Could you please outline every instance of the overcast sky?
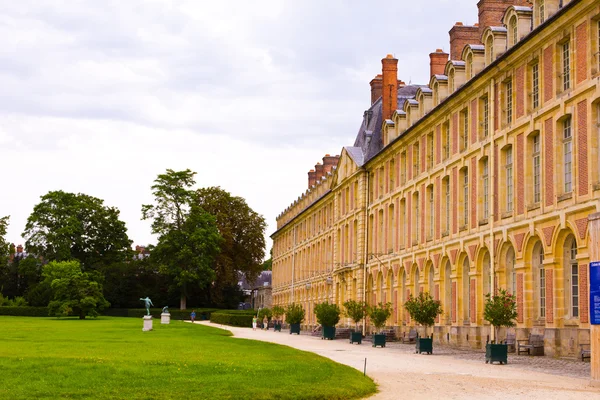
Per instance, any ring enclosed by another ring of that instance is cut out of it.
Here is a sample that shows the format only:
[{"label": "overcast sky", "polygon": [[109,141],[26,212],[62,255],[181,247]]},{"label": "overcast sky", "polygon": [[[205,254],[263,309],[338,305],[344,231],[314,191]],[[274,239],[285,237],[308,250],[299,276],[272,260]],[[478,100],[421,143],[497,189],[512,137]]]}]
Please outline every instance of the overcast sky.
[{"label": "overcast sky", "polygon": [[370,80],[381,71],[381,59],[390,52],[399,59],[399,79],[425,85],[429,79],[429,53],[440,47],[448,52],[448,31],[457,20],[469,25],[477,22],[477,0],[361,1],[299,1],[35,0],[0,0],[0,165],[5,177],[0,194],[0,216],[12,215],[7,240],[20,244],[26,219],[41,196],[52,190],[79,192],[105,199],[105,204],[118,207],[134,244],[155,243],[148,222],[140,221],[141,205],[152,201],[150,187],[157,175],[169,168],[177,170],[189,168],[197,172],[198,187],[217,186],[246,199],[249,205],[268,220],[267,237],[276,229],[275,217],[307,189],[307,173],[326,153],[339,154],[343,146],[352,145],[364,112],[370,105]]}]

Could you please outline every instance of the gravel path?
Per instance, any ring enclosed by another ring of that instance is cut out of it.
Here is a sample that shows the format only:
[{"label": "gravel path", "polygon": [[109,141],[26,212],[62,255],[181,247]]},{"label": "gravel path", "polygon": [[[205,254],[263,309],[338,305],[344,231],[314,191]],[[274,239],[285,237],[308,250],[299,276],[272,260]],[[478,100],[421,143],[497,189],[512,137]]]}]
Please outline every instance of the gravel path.
[{"label": "gravel path", "polygon": [[442,398],[447,399],[541,399],[545,400],[586,399],[600,399],[600,389],[589,385],[589,363],[545,357],[536,357],[509,355],[508,365],[485,364],[483,353],[473,352],[434,346],[434,355],[414,355],[414,345],[391,343],[385,348],[373,348],[369,342],[363,341],[362,345],[350,345],[347,340],[326,341],[307,335],[291,335],[287,332],[264,331],[218,325],[203,321],[199,323],[230,330],[235,337],[265,341],[285,345],[318,354],[362,371],[367,358],[366,372],[378,385],[379,392],[369,400],[422,399]]}]

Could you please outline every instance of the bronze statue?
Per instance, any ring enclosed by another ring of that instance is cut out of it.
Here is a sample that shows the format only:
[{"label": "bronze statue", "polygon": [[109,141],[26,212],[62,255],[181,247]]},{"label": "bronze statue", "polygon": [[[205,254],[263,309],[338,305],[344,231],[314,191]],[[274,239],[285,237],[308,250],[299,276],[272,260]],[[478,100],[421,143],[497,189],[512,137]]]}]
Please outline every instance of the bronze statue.
[{"label": "bronze statue", "polygon": [[169,313],[168,306],[166,306],[162,309],[162,313],[167,313],[167,314]]},{"label": "bronze statue", "polygon": [[141,298],[138,300],[146,302],[145,303],[145,306],[147,311],[147,315],[150,316],[150,306],[154,306],[150,298],[148,297],[144,298]]}]

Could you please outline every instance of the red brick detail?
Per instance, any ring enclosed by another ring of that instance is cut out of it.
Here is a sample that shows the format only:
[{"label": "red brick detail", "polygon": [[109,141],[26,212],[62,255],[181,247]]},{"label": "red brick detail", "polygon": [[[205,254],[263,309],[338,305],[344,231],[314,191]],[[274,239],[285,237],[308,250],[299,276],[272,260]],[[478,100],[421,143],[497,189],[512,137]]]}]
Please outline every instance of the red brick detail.
[{"label": "red brick detail", "polygon": [[515,250],[520,253],[522,249],[522,246],[524,238],[524,233],[519,233],[514,235],[515,246]]},{"label": "red brick detail", "polygon": [[470,140],[471,138],[470,143],[472,144],[476,143],[478,135],[477,133],[478,131],[478,109],[477,104],[478,106],[478,101],[479,100],[475,99],[471,101],[470,112],[471,117]]},{"label": "red brick detail", "polygon": [[426,197],[427,197],[425,188],[425,184],[422,184],[421,187],[420,195],[419,197],[421,201],[420,222],[421,225],[420,230],[421,235],[420,240],[421,243],[425,243],[426,239],[425,238],[426,234],[425,223],[427,219],[426,214],[427,216],[426,207]]},{"label": "red brick detail", "polygon": [[425,258],[419,258],[417,262],[419,270],[420,271],[424,270],[423,269],[423,265]]},{"label": "red brick detail", "polygon": [[519,323],[523,323],[524,319],[524,312],[523,283],[523,274],[518,272],[517,277],[517,291],[516,295],[517,299],[517,322]]},{"label": "red brick detail", "polygon": [[421,285],[419,289],[420,293],[423,293],[424,291],[424,287],[422,286]]},{"label": "red brick detail", "polygon": [[393,272],[394,276],[397,276],[398,274],[399,266],[400,268],[399,264],[394,264],[393,267]]},{"label": "red brick detail", "polygon": [[471,279],[470,282],[470,300],[469,298],[470,304],[470,320],[473,325],[476,321],[476,279]]},{"label": "red brick detail", "polygon": [[441,254],[438,253],[433,255],[433,260],[434,266],[437,270],[439,267],[439,261]]},{"label": "red brick detail", "polygon": [[495,251],[497,251],[500,243],[500,239],[495,239],[494,246]]},{"label": "red brick detail", "polygon": [[407,277],[410,273],[410,269],[412,264],[412,261],[410,260],[406,260],[404,263],[405,273],[406,271]]},{"label": "red brick detail", "polygon": [[[434,300],[440,301],[439,300],[439,284],[435,284],[434,287],[434,292],[433,297],[434,295]],[[440,322],[440,317],[439,315],[435,317],[435,322],[438,323]]]},{"label": "red brick detail", "polygon": [[500,118],[499,117],[500,113],[499,100],[499,90],[497,82],[494,86],[494,105],[493,103],[494,111],[494,131],[498,130],[499,126],[499,122]]},{"label": "red brick detail", "polygon": [[546,227],[542,229],[546,246],[550,246],[552,242],[553,233],[555,229],[555,226],[549,226],[551,227]]},{"label": "red brick detail", "polygon": [[588,264],[579,264],[579,291],[580,289],[579,298],[579,317],[581,323],[589,323],[589,303],[588,280]]},{"label": "red brick detail", "polygon": [[576,81],[578,84],[584,81],[587,77],[588,41],[589,43],[587,32],[587,20],[576,27],[576,32],[575,36],[576,48],[575,50],[576,54]]},{"label": "red brick detail", "polygon": [[579,236],[580,239],[584,240],[586,235],[588,224],[588,219],[586,218],[582,218],[584,219],[579,219],[575,221],[577,229]]},{"label": "red brick detail", "polygon": [[398,250],[399,246],[399,234],[400,222],[399,216],[400,218],[399,205],[399,198],[397,198],[395,202],[395,223],[393,227],[392,228],[396,233],[395,235],[394,252]]},{"label": "red brick detail", "polygon": [[473,229],[477,228],[478,223],[477,216],[477,200],[478,202],[477,193],[477,178],[476,157],[471,158],[470,175],[470,187],[470,216],[471,228]]},{"label": "red brick detail", "polygon": [[516,166],[516,176],[517,180],[516,185],[517,204],[516,211],[519,216],[524,213],[525,203],[525,197],[524,188],[525,184],[524,171],[524,134],[518,134],[516,140],[517,153]]},{"label": "red brick detail", "polygon": [[436,179],[435,188],[435,227],[435,238],[440,240],[441,236],[441,182],[441,178],[439,175]]},{"label": "red brick detail", "polygon": [[493,183],[494,187],[493,206],[494,221],[498,221],[499,217],[498,182],[499,182],[498,173],[498,166],[499,162],[498,157],[498,145],[494,145],[494,166],[493,164],[494,172],[494,176]]},{"label": "red brick detail", "polygon": [[456,256],[458,252],[458,249],[453,249],[449,251],[450,256],[450,260],[452,264],[454,264],[456,260]]},{"label": "red brick detail", "polygon": [[475,253],[478,246],[479,245],[476,244],[468,246],[468,250],[470,261],[474,263],[475,261]]},{"label": "red brick detail", "polygon": [[544,169],[545,175],[543,180],[545,183],[545,205],[550,206],[554,204],[554,156],[555,146],[553,140],[553,121],[551,117],[544,122],[545,139],[544,146],[545,144],[544,159]]},{"label": "red brick detail", "polygon": [[441,162],[441,125],[436,126],[436,130],[435,137],[436,135],[435,144],[436,148],[435,149],[435,161],[436,165]]},{"label": "red brick detail", "polygon": [[524,109],[525,109],[524,105],[525,87],[524,89],[525,83],[525,66],[520,66],[516,71],[516,119],[524,115]]},{"label": "red brick detail", "polygon": [[413,146],[412,144],[408,146],[406,158],[407,158],[407,163],[406,170],[407,180],[411,180],[413,175],[413,164],[412,160],[413,152]]},{"label": "red brick detail", "polygon": [[466,44],[480,44],[479,26],[469,26],[460,24],[456,24],[449,30],[450,42],[450,60],[460,60],[462,56],[462,52]]},{"label": "red brick detail", "polygon": [[550,100],[554,97],[553,88],[553,45],[549,45],[543,52],[543,71],[544,93],[544,103]]},{"label": "red brick detail", "polygon": [[406,236],[407,234],[406,247],[408,248],[412,246],[412,206],[411,208],[412,197],[411,192],[408,192],[406,196],[406,210],[405,217],[407,220],[407,229]]},{"label": "red brick detail", "polygon": [[452,155],[457,154],[458,150],[458,125],[459,117],[458,112],[457,112],[452,115],[452,139],[451,137],[452,144],[451,142]]},{"label": "red brick detail", "polygon": [[456,282],[452,282],[452,286],[451,293],[452,298],[451,314],[452,322],[456,323],[457,321],[457,284]]},{"label": "red brick detail", "polygon": [[578,149],[577,153],[578,167],[578,195],[588,195],[588,149],[587,116],[587,100],[583,100],[577,104],[577,120],[578,128],[575,132],[577,139],[577,143]]},{"label": "red brick detail", "polygon": [[420,150],[421,154],[420,159],[421,166],[420,167],[420,171],[425,171],[426,169],[426,155],[427,145],[426,141],[427,137],[422,135],[421,139]]},{"label": "red brick detail", "polygon": [[546,278],[545,282],[546,284],[546,323],[554,323],[554,312],[553,281],[553,269],[545,269]]},{"label": "red brick detail", "polygon": [[453,207],[452,208],[452,231],[454,234],[458,233],[458,220],[457,222],[458,214],[458,208],[457,206],[458,202],[457,198],[458,192],[458,171],[456,166],[452,170],[452,183],[451,187],[452,203]]}]

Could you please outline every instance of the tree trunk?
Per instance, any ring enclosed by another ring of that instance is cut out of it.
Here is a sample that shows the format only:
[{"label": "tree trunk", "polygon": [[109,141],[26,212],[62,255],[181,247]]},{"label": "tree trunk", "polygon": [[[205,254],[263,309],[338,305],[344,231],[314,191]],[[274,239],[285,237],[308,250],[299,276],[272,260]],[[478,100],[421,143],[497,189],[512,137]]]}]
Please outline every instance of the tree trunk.
[{"label": "tree trunk", "polygon": [[180,310],[185,310],[186,308],[186,296],[182,294],[180,300]]},{"label": "tree trunk", "polygon": [[85,315],[84,311],[80,311],[79,318],[81,320],[85,319]]}]

